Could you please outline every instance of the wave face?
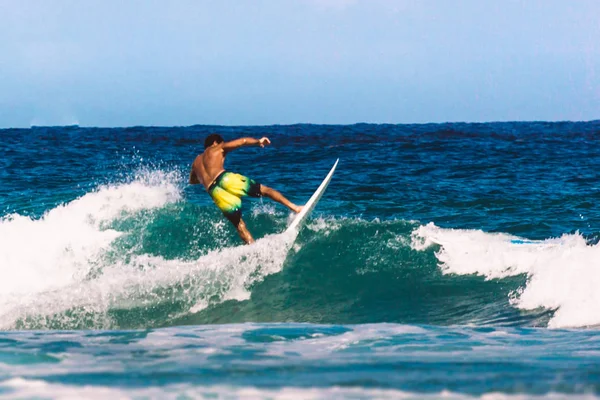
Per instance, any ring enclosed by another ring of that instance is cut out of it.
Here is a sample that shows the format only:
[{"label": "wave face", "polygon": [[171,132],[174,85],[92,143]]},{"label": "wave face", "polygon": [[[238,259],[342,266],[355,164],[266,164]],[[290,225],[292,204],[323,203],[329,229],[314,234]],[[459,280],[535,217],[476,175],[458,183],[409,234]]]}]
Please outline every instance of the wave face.
[{"label": "wave face", "polygon": [[[169,324],[179,313],[197,312],[211,304],[233,299],[246,300],[249,296],[248,288],[267,274],[279,271],[291,245],[290,238],[281,235],[264,238],[252,248],[238,247],[225,250],[211,249],[195,243],[194,233],[196,213],[186,210],[173,174],[154,172],[128,183],[112,186],[104,186],[73,201],[52,209],[38,219],[11,213],[0,221],[0,238],[3,242],[2,257],[2,293],[0,297],[0,326],[5,329],[40,328],[113,328],[127,326],[138,327]],[[224,237],[222,220],[205,218],[211,232]],[[188,238],[181,234],[177,222],[181,218],[187,220]]]},{"label": "wave face", "polygon": [[293,244],[293,237],[265,233],[282,231],[287,223],[287,213],[276,211],[269,203],[258,203],[247,216],[248,223],[264,237],[252,246],[237,246],[237,238],[221,216],[211,208],[187,204],[182,198],[179,174],[154,171],[127,183],[101,187],[75,200],[52,209],[38,219],[16,214],[7,215],[0,223],[0,236],[6,247],[2,250],[2,294],[0,298],[0,327],[7,329],[68,328],[141,328],[180,324],[204,324],[208,323],[302,321],[325,323],[357,323],[390,322],[440,324],[493,323],[514,325],[543,323],[545,312],[521,312],[510,306],[511,293],[518,290],[525,280],[520,276],[502,284],[472,275],[479,271],[469,271],[467,277],[445,275],[436,264],[444,256],[414,246],[410,239],[425,228],[414,222],[321,217],[312,220]]},{"label": "wave face", "polygon": [[[597,173],[600,151],[593,144],[600,134],[599,122],[582,123],[551,123],[321,126],[145,128],[107,129],[69,127],[1,131],[6,150],[0,180],[0,329],[123,329],[239,322],[306,322],[332,324],[397,323],[407,324],[527,326],[556,328],[600,326],[598,231],[599,222]],[[231,155],[228,168],[248,175],[289,195],[296,202],[306,201],[336,158],[342,159],[336,175],[317,210],[298,237],[280,235],[291,218],[285,210],[265,200],[246,202],[244,218],[255,236],[261,238],[254,246],[241,246],[235,233],[201,189],[186,184],[189,165],[202,146],[203,136],[216,130],[227,138],[266,135],[272,138],[274,149],[245,149]]]}]

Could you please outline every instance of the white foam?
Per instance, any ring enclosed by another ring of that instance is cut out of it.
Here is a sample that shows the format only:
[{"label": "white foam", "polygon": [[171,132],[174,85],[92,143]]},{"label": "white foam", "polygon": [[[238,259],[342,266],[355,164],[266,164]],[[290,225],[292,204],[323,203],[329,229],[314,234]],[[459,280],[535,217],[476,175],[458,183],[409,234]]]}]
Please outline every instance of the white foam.
[{"label": "white foam", "polygon": [[[277,341],[270,344],[265,354],[277,357],[285,357],[285,355],[291,353],[301,355],[303,359],[322,360],[328,359],[330,354],[361,343],[372,343],[373,341],[384,340],[393,336],[409,334],[427,334],[426,329],[417,326],[380,323],[376,324],[365,324],[352,326],[352,330],[336,335],[316,335],[300,341]],[[390,347],[383,347],[381,351],[388,351]],[[378,348],[373,349],[376,353]]]},{"label": "white foam", "polygon": [[515,307],[530,310],[542,307],[556,310],[548,326],[555,328],[600,325],[600,247],[587,245],[585,239],[579,234],[565,235],[561,237],[543,241],[521,244],[510,242],[518,237],[502,233],[488,233],[478,230],[443,229],[430,223],[416,229],[412,234],[412,247],[417,250],[423,250],[435,244],[441,246],[436,255],[443,273],[468,274],[476,274],[484,276],[488,279],[501,278],[523,274],[528,276],[527,283],[519,293],[514,293],[511,302]]},{"label": "white foam", "polygon": [[305,226],[312,231],[321,233],[325,236],[329,236],[331,233],[336,231],[340,229],[341,225],[340,221],[333,218],[327,218],[319,217],[314,219]]},{"label": "white foam", "polygon": [[230,299],[244,300],[249,298],[249,286],[266,275],[280,270],[294,237],[282,235],[267,236],[252,245],[213,251],[195,260],[167,260],[161,257],[147,255],[121,254],[111,257],[105,256],[115,239],[124,233],[107,228],[107,223],[128,213],[157,208],[180,199],[181,192],[176,183],[179,178],[175,175],[157,171],[143,174],[130,183],[102,187],[71,202],[52,209],[38,220],[14,214],[0,219],[0,329],[13,329],[18,321],[24,326],[44,327],[47,316],[55,323],[62,319],[66,327],[77,327],[80,321],[86,320],[96,328],[112,328],[112,323],[106,312],[112,309],[146,308],[161,302],[179,301],[189,308],[184,312],[197,312],[215,302]]},{"label": "white foam", "polygon": [[143,306],[145,301],[153,301],[153,291],[158,288],[178,286],[184,289],[176,296],[168,300],[191,301],[189,311],[197,312],[212,304],[226,300],[247,300],[250,296],[250,286],[270,274],[280,271],[293,239],[288,235],[271,235],[260,239],[251,245],[215,250],[193,261],[171,260],[146,255],[136,256],[126,263],[118,264],[97,281],[96,285],[106,288],[110,287],[112,296],[120,307],[126,308]]},{"label": "white foam", "polygon": [[265,215],[276,216],[281,214],[272,202],[264,202],[261,198],[261,201],[254,204],[252,208],[251,212],[253,216]]},{"label": "white foam", "polygon": [[[212,304],[226,300],[247,300],[250,295],[249,289],[252,284],[267,275],[279,271],[287,254],[288,243],[283,236],[278,235],[258,240],[252,245],[214,251],[193,261],[171,260],[146,255],[134,256],[128,262],[120,261],[104,270],[102,274],[95,279],[84,282],[77,282],[59,291],[39,293],[34,297],[22,298],[18,307],[13,307],[12,312],[0,320],[4,327],[14,324],[15,319],[30,316],[37,316],[36,325],[40,324],[39,317],[52,316],[55,322],[59,313],[76,308],[81,310],[78,316],[72,313],[61,317],[69,324],[92,313],[101,317],[109,310],[120,309],[144,308],[166,302],[180,301],[188,307],[181,313],[198,312]],[[112,328],[112,320],[100,318],[94,321],[94,327]],[[167,296],[159,293],[162,289],[175,289]],[[171,319],[179,316],[171,315]]]},{"label": "white foam", "polygon": [[592,394],[568,395],[557,393],[552,393],[541,395],[519,394],[487,393],[480,396],[475,396],[447,391],[427,393],[410,392],[392,389],[339,387],[335,386],[322,388],[285,387],[278,389],[263,389],[249,386],[241,387],[219,385],[207,386],[188,384],[174,384],[162,386],[150,386],[142,388],[113,387],[90,385],[68,385],[29,379],[13,378],[0,382],[0,399],[30,398],[75,399],[81,398],[92,399],[106,399],[155,398],[170,399],[189,398],[193,399],[215,398],[274,399],[281,400],[304,399],[310,400],[317,399],[362,399],[366,398],[389,399],[442,399],[456,400],[471,399],[494,400],[519,400],[523,399],[554,400],[562,399],[589,400],[599,398]]},{"label": "white foam", "polygon": [[0,327],[6,327],[7,317],[15,308],[22,308],[38,297],[54,292],[60,297],[64,288],[84,282],[86,277],[99,261],[102,254],[121,233],[111,229],[107,229],[103,226],[121,214],[156,208],[180,199],[180,191],[174,182],[174,175],[158,171],[139,175],[135,181],[125,184],[104,186],[69,203],[61,205],[49,211],[39,219],[13,214],[0,219]]}]

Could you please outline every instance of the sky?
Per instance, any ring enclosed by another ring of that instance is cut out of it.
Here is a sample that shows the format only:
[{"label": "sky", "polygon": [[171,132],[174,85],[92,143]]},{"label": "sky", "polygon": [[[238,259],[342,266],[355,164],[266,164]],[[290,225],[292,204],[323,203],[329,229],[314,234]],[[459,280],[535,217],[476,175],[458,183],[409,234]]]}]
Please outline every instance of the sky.
[{"label": "sky", "polygon": [[184,126],[197,124],[258,125],[302,123],[348,124],[361,122],[378,123],[470,122],[530,120],[600,120],[600,1],[596,0],[207,0],[0,0],[0,128],[38,125],[123,126]]}]

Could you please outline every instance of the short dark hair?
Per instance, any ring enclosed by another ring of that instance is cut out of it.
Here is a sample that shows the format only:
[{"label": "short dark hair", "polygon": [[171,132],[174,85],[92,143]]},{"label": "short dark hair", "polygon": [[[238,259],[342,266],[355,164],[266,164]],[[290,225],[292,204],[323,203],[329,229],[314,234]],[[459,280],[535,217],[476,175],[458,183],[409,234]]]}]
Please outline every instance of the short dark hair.
[{"label": "short dark hair", "polygon": [[209,147],[214,143],[216,142],[218,144],[224,142],[224,139],[218,134],[212,134],[208,136],[207,136],[205,140],[204,145],[205,149]]}]

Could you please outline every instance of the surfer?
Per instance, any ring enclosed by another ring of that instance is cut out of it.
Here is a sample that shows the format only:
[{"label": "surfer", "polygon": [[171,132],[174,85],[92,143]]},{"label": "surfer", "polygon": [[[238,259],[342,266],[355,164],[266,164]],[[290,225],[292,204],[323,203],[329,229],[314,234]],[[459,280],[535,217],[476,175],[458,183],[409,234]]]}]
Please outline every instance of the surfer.
[{"label": "surfer", "polygon": [[228,153],[236,149],[247,146],[258,146],[263,147],[271,143],[269,139],[265,137],[258,139],[246,137],[226,142],[219,134],[211,134],[205,140],[204,144],[205,148],[204,152],[196,157],[192,165],[189,180],[189,184],[202,184],[217,206],[229,221],[234,225],[242,240],[248,244],[254,242],[253,238],[241,217],[242,197],[247,196],[258,198],[264,196],[282,204],[297,213],[303,208],[291,202],[279,192],[242,175],[225,171],[224,166],[225,158]]}]

